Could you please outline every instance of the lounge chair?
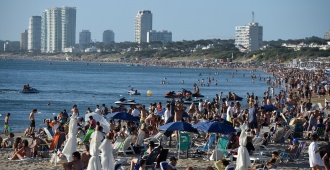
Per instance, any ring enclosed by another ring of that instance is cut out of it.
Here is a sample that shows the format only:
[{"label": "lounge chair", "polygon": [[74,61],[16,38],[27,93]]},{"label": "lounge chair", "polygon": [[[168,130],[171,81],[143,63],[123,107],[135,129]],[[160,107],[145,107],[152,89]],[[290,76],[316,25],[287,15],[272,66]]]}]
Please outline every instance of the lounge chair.
[{"label": "lounge chair", "polygon": [[164,141],[162,141],[163,139],[163,135],[164,137],[163,132],[158,132],[157,134],[149,137],[145,139],[144,138],[144,142],[154,141],[156,143],[154,144],[161,145],[161,143],[159,143]]},{"label": "lounge chair", "polygon": [[127,161],[127,159],[123,158],[122,159],[118,159],[116,160],[114,170],[118,170],[121,169],[122,170],[123,168],[121,166],[123,163]]},{"label": "lounge chair", "polygon": [[288,153],[284,152],[282,152],[280,153],[280,157],[284,160],[286,161],[284,162],[289,162],[291,160],[295,162],[296,163],[297,163],[299,159],[302,152],[306,145],[306,142],[300,142],[300,143],[298,147],[297,151],[293,157]]},{"label": "lounge chair", "polygon": [[123,139],[120,137],[118,137],[113,145],[113,154],[115,157],[116,159],[118,156],[118,152],[120,148],[120,147],[122,144],[123,143]]},{"label": "lounge chair", "polygon": [[188,151],[191,147],[191,139],[188,133],[180,133],[180,140],[178,144],[177,143],[178,152],[183,151],[183,152],[186,151],[186,156],[188,159]]},{"label": "lounge chair", "polygon": [[132,148],[131,144],[133,141],[135,137],[134,135],[131,135],[127,137],[124,142],[122,146],[123,147],[119,149],[118,152],[123,153],[126,157],[127,155],[128,152],[133,152],[131,153],[135,154],[133,147]]}]

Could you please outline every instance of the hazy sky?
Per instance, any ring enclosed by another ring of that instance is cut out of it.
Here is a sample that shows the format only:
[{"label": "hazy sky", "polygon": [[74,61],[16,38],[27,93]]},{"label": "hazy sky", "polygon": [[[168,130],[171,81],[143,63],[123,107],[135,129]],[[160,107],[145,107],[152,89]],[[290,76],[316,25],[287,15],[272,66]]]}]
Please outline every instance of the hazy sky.
[{"label": "hazy sky", "polygon": [[87,29],[91,31],[93,40],[102,41],[102,34],[105,29],[112,29],[115,33],[115,42],[130,41],[134,41],[134,20],[136,15],[139,10],[151,10],[153,17],[153,29],[158,31],[163,30],[168,30],[172,32],[173,41],[219,38],[227,39],[235,36],[235,26],[245,25],[252,20],[252,10],[255,14],[255,21],[262,25],[264,30],[263,35],[263,40],[292,39],[296,39],[314,36],[323,37],[325,32],[330,30],[330,0],[263,0],[1,0],[0,5],[0,40],[20,40],[20,33],[27,29],[30,16],[38,15],[41,16],[43,10],[47,8],[65,6],[76,7],[77,11],[76,39],[78,40],[79,32],[83,29]]}]

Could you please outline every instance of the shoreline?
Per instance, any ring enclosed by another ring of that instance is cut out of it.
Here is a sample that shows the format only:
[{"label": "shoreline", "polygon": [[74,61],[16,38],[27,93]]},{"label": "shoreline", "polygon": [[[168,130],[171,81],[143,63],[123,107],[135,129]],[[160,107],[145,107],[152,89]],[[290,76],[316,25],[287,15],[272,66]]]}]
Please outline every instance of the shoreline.
[{"label": "shoreline", "polygon": [[[241,63],[242,62],[216,63],[208,59],[200,62],[188,57],[181,57],[173,59],[168,59],[166,58],[162,59],[152,58],[143,59],[139,61],[126,59],[126,61],[121,61],[120,62],[121,58],[113,58],[109,57],[105,59],[90,59],[92,60],[84,59],[76,60],[78,59],[69,60],[65,60],[64,55],[59,57],[57,55],[51,56],[32,56],[12,55],[8,55],[0,54],[0,59],[7,60],[21,60],[44,61],[68,62],[96,63],[101,64],[101,63],[114,64],[118,64],[134,66],[141,66],[148,67],[153,66],[157,67],[176,68],[198,68],[207,69],[232,70],[230,69],[237,70],[250,70],[248,71],[254,70],[263,71],[263,68],[257,65],[246,64],[242,64],[238,65],[237,63]],[[169,60],[174,60],[170,62]]]}]

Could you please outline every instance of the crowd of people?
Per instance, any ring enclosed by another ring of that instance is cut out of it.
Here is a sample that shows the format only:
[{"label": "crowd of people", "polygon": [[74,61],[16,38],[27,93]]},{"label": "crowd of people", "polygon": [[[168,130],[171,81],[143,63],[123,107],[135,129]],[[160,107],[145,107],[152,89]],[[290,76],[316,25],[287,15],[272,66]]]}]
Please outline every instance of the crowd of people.
[{"label": "crowd of people", "polygon": [[[239,147],[239,135],[243,124],[248,125],[248,135],[246,148],[251,156],[260,145],[255,142],[257,138],[261,137],[260,144],[266,146],[270,143],[283,143],[289,139],[289,144],[285,150],[273,150],[270,160],[265,163],[268,169],[276,166],[276,162],[282,153],[288,154],[291,160],[295,157],[301,143],[298,138],[306,140],[311,139],[312,143],[308,146],[309,161],[311,169],[330,169],[329,161],[330,155],[330,144],[322,147],[318,147],[318,139],[329,140],[330,122],[328,115],[329,105],[327,100],[320,106],[315,107],[315,103],[311,103],[312,98],[326,98],[326,94],[330,95],[330,86],[326,83],[327,75],[322,71],[310,71],[273,66],[265,66],[264,71],[273,75],[265,79],[268,85],[263,96],[257,96],[252,92],[247,92],[246,102],[232,100],[233,93],[229,92],[226,98],[222,92],[211,100],[200,99],[198,104],[193,103],[187,108],[182,101],[174,99],[163,106],[161,102],[150,103],[148,108],[144,105],[132,105],[128,108],[121,106],[108,108],[104,103],[101,108],[96,104],[94,111],[89,107],[84,115],[79,112],[77,105],[73,105],[70,115],[65,109],[52,119],[44,119],[46,129],[35,130],[35,115],[38,109],[33,109],[29,115],[30,127],[26,129],[24,136],[31,138],[32,144],[21,137],[15,137],[8,129],[10,113],[5,117],[4,133],[9,136],[6,140],[0,139],[1,147],[14,149],[14,153],[10,156],[11,160],[40,156],[39,152],[45,150],[52,143],[45,137],[49,131],[53,134],[60,133],[56,148],[60,155],[68,136],[68,127],[70,119],[77,119],[77,136],[85,136],[89,129],[96,129],[89,140],[83,142],[86,147],[85,152],[72,152],[73,160],[63,165],[65,169],[87,169],[90,156],[90,150],[89,145],[96,133],[101,134],[103,140],[108,140],[114,144],[118,138],[133,138],[131,144],[134,151],[140,151],[144,144],[144,139],[154,136],[159,132],[158,127],[170,122],[184,121],[193,124],[203,121],[219,121],[227,124],[237,129],[237,133],[222,135],[229,138],[228,148],[234,150]],[[90,116],[88,121],[81,117],[93,113],[104,116],[118,111],[124,111],[139,119],[139,122],[129,121],[120,121],[110,120],[110,131],[106,133],[100,123]],[[151,154],[153,150],[160,147],[151,141],[148,144],[143,156],[134,158],[130,162],[130,169],[145,169],[146,164],[145,160]],[[176,169],[177,158],[171,155],[166,170]],[[229,168],[233,163],[223,158],[221,166]],[[210,134],[206,134],[202,140],[208,140]],[[292,128],[296,129],[290,134],[286,133]],[[264,127],[269,127],[270,131],[263,131]],[[183,117],[184,112],[188,113],[188,117]],[[157,114],[165,109],[162,115]],[[300,125],[303,130],[298,132]],[[186,169],[193,169],[189,165]],[[280,89],[276,94],[275,89]],[[254,165],[251,169],[258,167]],[[238,154],[234,152],[230,154]]]}]

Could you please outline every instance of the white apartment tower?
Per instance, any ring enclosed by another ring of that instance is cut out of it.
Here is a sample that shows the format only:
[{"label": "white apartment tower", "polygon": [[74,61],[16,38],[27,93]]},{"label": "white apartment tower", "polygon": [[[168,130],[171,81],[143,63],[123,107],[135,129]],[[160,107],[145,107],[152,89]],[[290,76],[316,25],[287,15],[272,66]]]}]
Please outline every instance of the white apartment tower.
[{"label": "white apartment tower", "polygon": [[151,42],[159,41],[163,43],[164,44],[165,44],[172,41],[172,33],[166,30],[160,31],[151,30],[147,32],[147,41],[148,43]]},{"label": "white apartment tower", "polygon": [[111,30],[105,30],[103,33],[103,42],[105,45],[110,44],[115,42],[115,35],[113,31]]},{"label": "white apartment tower", "polygon": [[41,48],[42,52],[51,53],[62,52],[66,48],[75,46],[76,24],[76,7],[57,7],[55,8],[50,8],[43,11],[42,18],[42,27],[41,44]]},{"label": "white apartment tower", "polygon": [[141,10],[143,11],[138,11],[138,12],[135,18],[135,42],[139,43],[146,42],[147,42],[147,32],[151,30],[152,30],[152,15],[151,11],[147,10]]},{"label": "white apartment tower", "polygon": [[262,46],[263,32],[263,27],[258,24],[257,22],[254,22],[254,13],[252,10],[252,21],[250,24],[249,22],[247,26],[237,26],[235,29],[235,46],[242,52],[247,52],[259,50]]},{"label": "white apartment tower", "polygon": [[28,50],[31,52],[36,51],[40,51],[41,47],[41,16],[33,16],[29,18],[28,36]]},{"label": "white apartment tower", "polygon": [[251,22],[246,26],[237,26],[235,30],[235,46],[241,50],[239,51],[246,52],[255,51],[260,49],[262,47],[263,33],[263,27],[258,25],[259,24],[255,22]]},{"label": "white apartment tower", "polygon": [[87,48],[90,47],[91,39],[91,32],[88,30],[81,30],[83,31],[79,33],[79,47],[82,51],[83,50]]}]

